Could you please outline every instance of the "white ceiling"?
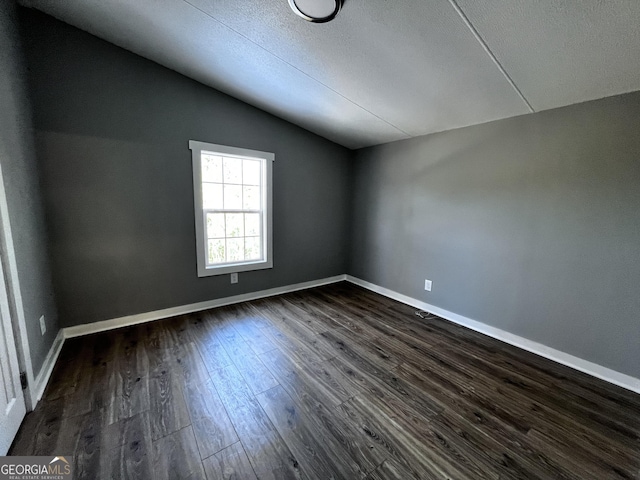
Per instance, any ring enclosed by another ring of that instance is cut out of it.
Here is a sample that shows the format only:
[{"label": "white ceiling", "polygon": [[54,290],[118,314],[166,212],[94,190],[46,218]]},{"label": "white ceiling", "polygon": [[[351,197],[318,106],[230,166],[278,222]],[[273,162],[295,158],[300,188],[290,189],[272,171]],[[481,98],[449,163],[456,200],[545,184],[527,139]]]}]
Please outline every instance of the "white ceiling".
[{"label": "white ceiling", "polygon": [[499,119],[640,89],[640,0],[456,0],[379,0],[347,0],[336,20],[326,24],[309,24],[294,14],[284,0],[20,0],[23,5],[33,7],[131,51],[256,106],[352,149]]}]

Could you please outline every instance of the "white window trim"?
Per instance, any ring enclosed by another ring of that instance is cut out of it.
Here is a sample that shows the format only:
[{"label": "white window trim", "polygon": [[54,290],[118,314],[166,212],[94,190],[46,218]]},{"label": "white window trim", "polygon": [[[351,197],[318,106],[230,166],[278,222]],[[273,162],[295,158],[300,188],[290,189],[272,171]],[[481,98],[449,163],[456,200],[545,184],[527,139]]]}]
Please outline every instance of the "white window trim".
[{"label": "white window trim", "polygon": [[[276,156],[272,153],[190,140],[189,147],[192,152],[192,160],[194,195],[194,213],[196,236],[197,262],[197,271],[198,277],[203,277],[273,268],[272,215],[272,166]],[[258,261],[240,262],[229,265],[214,266],[206,267],[206,247],[204,239],[205,231],[202,191],[201,155],[203,151],[245,157],[256,158],[265,160],[265,167],[263,195],[263,200],[265,207],[263,225],[266,232],[263,236],[265,259]]]}]

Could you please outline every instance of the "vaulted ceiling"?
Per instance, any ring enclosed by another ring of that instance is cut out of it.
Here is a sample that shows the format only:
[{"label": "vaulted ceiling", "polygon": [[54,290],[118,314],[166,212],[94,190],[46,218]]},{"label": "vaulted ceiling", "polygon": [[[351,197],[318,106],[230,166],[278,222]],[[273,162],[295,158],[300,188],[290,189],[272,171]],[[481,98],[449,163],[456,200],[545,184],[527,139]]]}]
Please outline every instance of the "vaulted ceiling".
[{"label": "vaulted ceiling", "polygon": [[336,20],[325,24],[309,24],[291,12],[287,0],[20,0],[23,5],[33,7],[106,40],[274,114],[352,149],[466,126],[636,90],[640,90],[640,0],[347,0]]}]

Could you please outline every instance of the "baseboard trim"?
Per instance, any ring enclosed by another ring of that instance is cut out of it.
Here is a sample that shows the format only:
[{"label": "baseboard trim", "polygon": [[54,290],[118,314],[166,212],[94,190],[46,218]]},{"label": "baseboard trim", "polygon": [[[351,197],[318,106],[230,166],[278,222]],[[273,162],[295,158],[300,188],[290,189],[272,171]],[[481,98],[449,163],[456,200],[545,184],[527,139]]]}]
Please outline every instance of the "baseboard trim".
[{"label": "baseboard trim", "polygon": [[292,292],[346,280],[345,274],[316,280],[249,293],[202,302],[126,316],[108,320],[64,328],[64,338],[72,338],[152,321],[228,305]]},{"label": "baseboard trim", "polygon": [[65,328],[60,331],[36,379],[33,391],[38,400],[41,398],[63,344],[64,339],[87,335],[100,332],[209,309],[282,294],[329,284],[345,280],[395,300],[432,313],[460,325],[595,377],[634,392],[640,394],[640,379],[633,377],[500,329],[441,308],[349,275],[344,274],[337,276],[228,297],[175,307]]},{"label": "baseboard trim", "polygon": [[640,394],[640,379],[630,376],[539,343],[449,311],[352,276],[346,274],[346,280],[357,285],[390,298],[436,315],[460,325],[502,341],[587,374],[629,390]]},{"label": "baseboard trim", "polygon": [[50,378],[54,367],[62,348],[65,339],[63,330],[60,329],[47,355],[39,372],[34,381],[33,387],[30,391],[34,410],[37,403],[42,397],[48,382]]}]

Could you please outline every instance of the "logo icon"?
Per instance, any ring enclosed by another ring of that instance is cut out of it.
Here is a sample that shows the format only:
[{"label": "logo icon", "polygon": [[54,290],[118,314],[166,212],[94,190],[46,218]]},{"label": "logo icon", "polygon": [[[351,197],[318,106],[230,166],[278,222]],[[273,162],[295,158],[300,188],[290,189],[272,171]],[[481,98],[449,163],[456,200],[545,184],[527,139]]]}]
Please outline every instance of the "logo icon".
[{"label": "logo icon", "polygon": [[46,457],[42,456],[4,456],[0,458],[0,480],[61,480],[72,479],[73,475],[72,470],[72,466],[67,458],[63,456]]}]

